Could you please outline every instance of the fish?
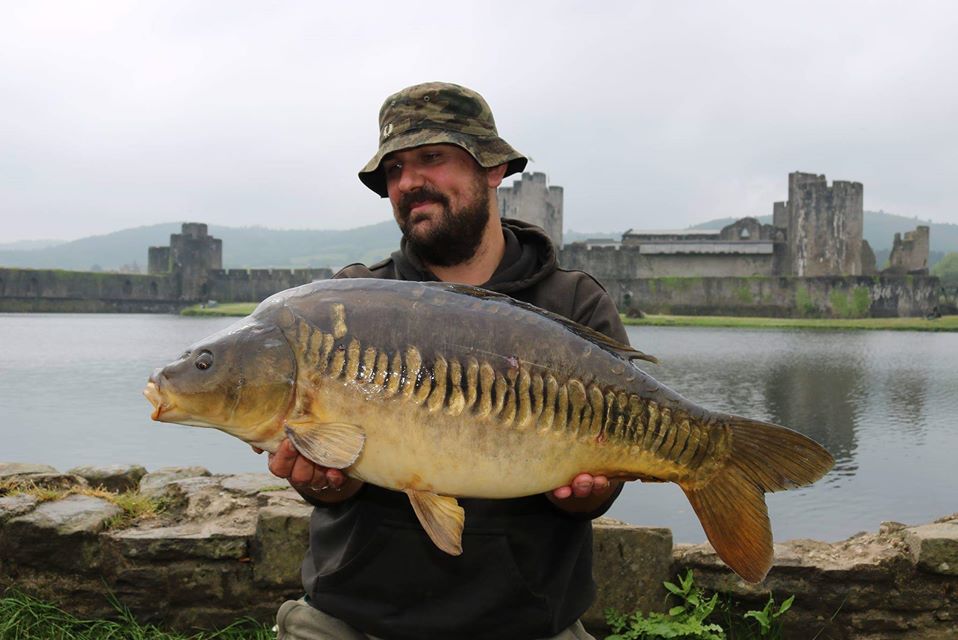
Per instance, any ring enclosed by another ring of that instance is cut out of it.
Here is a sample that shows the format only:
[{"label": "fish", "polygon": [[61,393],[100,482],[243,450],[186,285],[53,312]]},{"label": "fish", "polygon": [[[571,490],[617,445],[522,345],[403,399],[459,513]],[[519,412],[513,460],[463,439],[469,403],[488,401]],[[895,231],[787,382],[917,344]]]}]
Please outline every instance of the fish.
[{"label": "fish", "polygon": [[819,443],[787,427],[702,408],[654,379],[637,362],[656,362],[656,358],[573,321],[502,294],[461,284],[370,279],[331,279],[292,288],[267,298],[247,317],[189,347],[181,357],[150,375],[144,394],[153,406],[153,420],[219,429],[261,449],[274,452],[286,437],[300,454],[320,465],[343,470],[348,476],[406,494],[429,539],[445,553],[460,555],[465,513],[456,498],[506,499],[549,492],[584,472],[616,479],[673,482],[683,489],[717,555],[746,581],[761,582],[773,562],[772,534],[764,493],[812,484],[830,470],[834,459]]}]

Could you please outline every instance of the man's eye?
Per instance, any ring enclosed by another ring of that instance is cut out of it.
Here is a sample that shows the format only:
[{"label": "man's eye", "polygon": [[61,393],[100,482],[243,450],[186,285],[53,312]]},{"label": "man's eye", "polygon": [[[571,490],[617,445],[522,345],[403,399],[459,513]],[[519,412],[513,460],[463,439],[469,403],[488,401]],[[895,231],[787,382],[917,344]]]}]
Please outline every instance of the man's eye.
[{"label": "man's eye", "polygon": [[422,157],[423,161],[429,163],[437,161],[443,156],[440,152],[427,152],[429,153],[424,153]]},{"label": "man's eye", "polygon": [[387,176],[394,175],[401,171],[402,167],[402,164],[397,162],[389,163],[384,165],[384,171]]}]

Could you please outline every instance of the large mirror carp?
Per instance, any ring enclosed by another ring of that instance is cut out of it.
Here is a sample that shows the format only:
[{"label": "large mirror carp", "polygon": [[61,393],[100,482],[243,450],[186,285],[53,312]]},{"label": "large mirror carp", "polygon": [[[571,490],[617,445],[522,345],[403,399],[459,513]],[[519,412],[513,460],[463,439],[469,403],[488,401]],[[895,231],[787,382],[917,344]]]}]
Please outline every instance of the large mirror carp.
[{"label": "large mirror carp", "polygon": [[407,494],[424,529],[438,548],[459,555],[465,514],[455,498],[512,498],[551,491],[583,472],[617,478],[670,481],[682,487],[719,557],[740,576],[754,583],[763,579],[772,563],[772,536],[763,493],[807,485],[822,477],[834,463],[827,451],[809,438],[781,426],[704,409],[657,382],[633,363],[655,359],[574,322],[504,296],[464,285],[363,279],[326,280],[283,291],[263,301],[251,315],[190,347],[179,359],[153,373],[144,392],[154,407],[154,420],[217,428],[271,452],[287,437],[301,454],[321,465],[344,470],[349,476]]}]

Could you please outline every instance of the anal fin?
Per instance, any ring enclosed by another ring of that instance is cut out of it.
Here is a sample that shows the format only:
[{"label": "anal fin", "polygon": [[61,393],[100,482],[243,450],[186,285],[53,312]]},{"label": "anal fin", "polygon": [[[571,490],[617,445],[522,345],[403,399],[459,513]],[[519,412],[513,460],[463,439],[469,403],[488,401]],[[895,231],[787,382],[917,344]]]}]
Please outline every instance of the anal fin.
[{"label": "anal fin", "polygon": [[429,537],[438,548],[451,555],[457,556],[462,554],[462,545],[461,541],[464,524],[464,511],[454,497],[441,496],[429,491],[419,491],[407,488],[405,491],[419,520]]},{"label": "anal fin", "polygon": [[365,442],[365,433],[363,429],[355,425],[343,423],[301,423],[299,424],[286,424],[285,432],[296,450],[317,464],[325,467],[341,469],[351,466],[356,460],[361,452]]}]

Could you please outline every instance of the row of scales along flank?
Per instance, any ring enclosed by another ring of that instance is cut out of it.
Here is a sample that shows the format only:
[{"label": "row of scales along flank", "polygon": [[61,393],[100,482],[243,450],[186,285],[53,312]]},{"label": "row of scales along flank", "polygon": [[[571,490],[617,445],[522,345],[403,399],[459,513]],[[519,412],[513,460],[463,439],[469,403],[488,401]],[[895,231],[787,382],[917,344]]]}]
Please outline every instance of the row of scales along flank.
[{"label": "row of scales along flank", "polygon": [[[344,305],[334,304],[332,310],[332,332],[323,332],[294,314],[295,325],[286,329],[296,331],[296,343],[306,345],[298,364],[314,384],[322,379],[337,380],[361,385],[365,393],[412,402],[431,413],[441,411],[453,417],[470,411],[476,419],[492,418],[499,427],[551,432],[583,441],[603,441],[647,453],[689,469],[696,469],[713,455],[720,437],[715,425],[692,420],[682,409],[672,409],[624,390],[603,389],[596,383],[585,384],[574,377],[562,383],[551,374],[532,373],[520,362],[503,373],[471,356],[462,361],[437,355],[432,362],[425,362],[418,348],[411,346],[390,354],[373,346],[363,346],[357,339],[347,336]],[[306,412],[307,394],[298,394],[295,413]]]}]

